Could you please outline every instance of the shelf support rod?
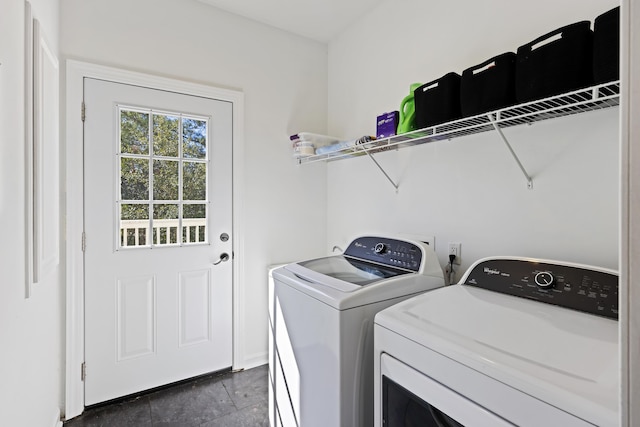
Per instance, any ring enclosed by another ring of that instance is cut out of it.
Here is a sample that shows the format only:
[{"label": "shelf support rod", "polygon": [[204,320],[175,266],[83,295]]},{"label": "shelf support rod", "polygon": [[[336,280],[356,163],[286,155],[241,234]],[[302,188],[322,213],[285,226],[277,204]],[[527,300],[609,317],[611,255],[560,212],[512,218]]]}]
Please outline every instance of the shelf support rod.
[{"label": "shelf support rod", "polygon": [[527,189],[533,189],[533,183],[532,179],[520,161],[518,157],[499,126],[490,112],[487,116],[489,120],[507,147],[511,154],[514,159],[521,170],[527,181]]},{"label": "shelf support rod", "polygon": [[397,192],[399,188],[399,185],[394,182],[387,173],[382,167],[375,159],[371,153],[367,150],[365,150],[365,151],[368,156],[375,164],[384,175],[387,179],[390,182]]}]

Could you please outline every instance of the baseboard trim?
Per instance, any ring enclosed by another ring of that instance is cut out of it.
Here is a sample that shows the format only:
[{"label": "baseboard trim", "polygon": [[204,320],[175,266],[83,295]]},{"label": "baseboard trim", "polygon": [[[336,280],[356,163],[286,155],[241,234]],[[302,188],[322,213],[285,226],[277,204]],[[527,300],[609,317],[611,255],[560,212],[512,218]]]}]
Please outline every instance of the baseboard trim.
[{"label": "baseboard trim", "polygon": [[61,419],[61,413],[59,408],[57,408],[54,413],[53,417],[53,421],[52,426],[55,427],[63,427],[63,423]]},{"label": "baseboard trim", "polygon": [[268,352],[261,352],[244,359],[242,362],[242,366],[238,367],[234,367],[234,369],[250,369],[256,367],[261,366],[268,363]]}]

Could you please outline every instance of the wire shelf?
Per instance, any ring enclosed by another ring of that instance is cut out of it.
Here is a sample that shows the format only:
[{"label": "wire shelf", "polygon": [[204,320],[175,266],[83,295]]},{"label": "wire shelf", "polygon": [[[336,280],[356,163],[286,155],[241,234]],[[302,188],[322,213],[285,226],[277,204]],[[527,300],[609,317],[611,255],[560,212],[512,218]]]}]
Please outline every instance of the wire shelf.
[{"label": "wire shelf", "polygon": [[531,102],[525,103],[478,115],[461,119],[387,138],[380,139],[339,151],[306,157],[297,159],[299,164],[311,163],[321,161],[332,161],[370,154],[443,140],[449,140],[464,136],[496,130],[496,127],[501,129],[591,111],[612,107],[619,105],[620,82],[616,81],[610,83],[602,84]]}]

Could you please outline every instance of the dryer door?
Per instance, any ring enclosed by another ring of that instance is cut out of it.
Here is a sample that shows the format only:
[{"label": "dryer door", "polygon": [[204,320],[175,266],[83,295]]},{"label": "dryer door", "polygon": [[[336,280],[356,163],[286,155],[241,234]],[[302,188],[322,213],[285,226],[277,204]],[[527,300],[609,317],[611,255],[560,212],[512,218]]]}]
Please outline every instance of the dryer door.
[{"label": "dryer door", "polygon": [[391,357],[386,354],[381,355],[382,391],[382,424],[386,427],[407,427],[412,426],[435,427],[462,427],[466,426],[489,427],[504,427],[513,425],[432,379]]}]

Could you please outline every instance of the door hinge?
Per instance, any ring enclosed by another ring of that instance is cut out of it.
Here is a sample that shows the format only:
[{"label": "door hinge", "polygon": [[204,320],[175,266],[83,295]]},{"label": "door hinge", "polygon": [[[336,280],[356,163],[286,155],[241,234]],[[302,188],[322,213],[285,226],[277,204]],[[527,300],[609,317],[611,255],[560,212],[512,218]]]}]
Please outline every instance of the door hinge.
[{"label": "door hinge", "polygon": [[86,362],[83,362],[81,365],[81,381],[85,381],[86,377]]},{"label": "door hinge", "polygon": [[83,230],[82,234],[81,243],[81,248],[82,252],[85,252],[86,248],[86,234]]},{"label": "door hinge", "polygon": [[81,105],[81,118],[82,122],[84,122],[86,117],[86,109],[84,101],[83,101]]}]

